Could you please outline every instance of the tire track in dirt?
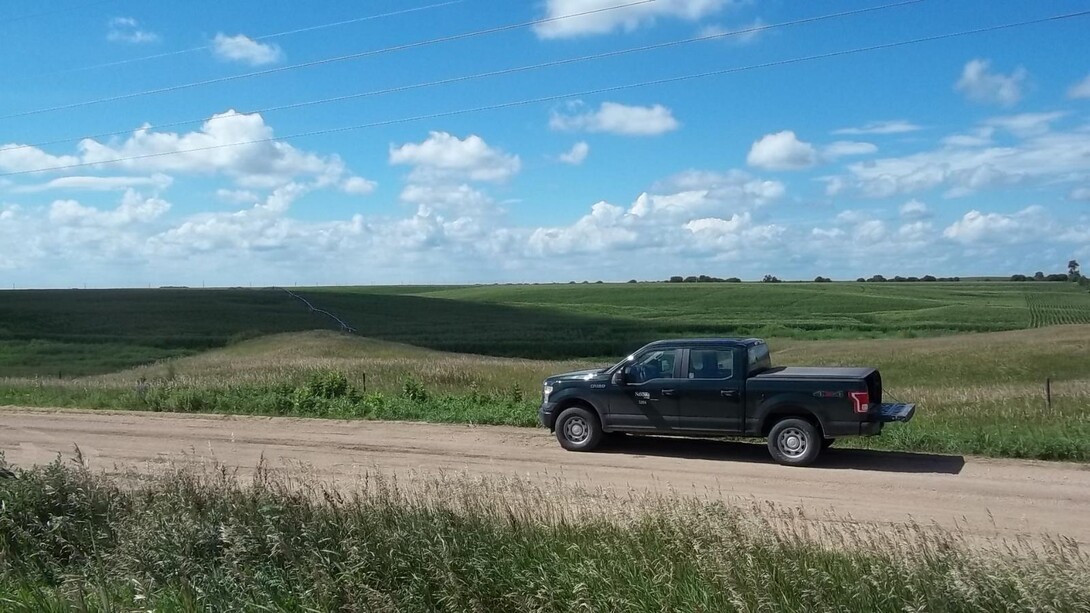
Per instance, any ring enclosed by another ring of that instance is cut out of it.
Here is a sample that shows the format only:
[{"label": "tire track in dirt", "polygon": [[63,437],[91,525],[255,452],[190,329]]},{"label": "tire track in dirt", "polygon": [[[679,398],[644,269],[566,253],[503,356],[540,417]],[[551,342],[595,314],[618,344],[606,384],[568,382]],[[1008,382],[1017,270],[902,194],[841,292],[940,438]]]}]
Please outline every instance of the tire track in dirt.
[{"label": "tire track in dirt", "polygon": [[884,523],[916,522],[960,529],[975,536],[1012,538],[1062,535],[1090,545],[1090,471],[1085,465],[832,449],[812,468],[792,468],[772,464],[763,445],[650,437],[628,437],[594,454],[564,452],[548,432],[538,429],[388,422],[27,409],[0,407],[0,448],[15,465],[48,463],[60,454],[70,458],[77,444],[94,469],[150,471],[165,464],[216,461],[247,471],[264,459],[276,470],[299,470],[338,482],[350,482],[367,472],[392,475],[454,473],[477,477],[520,478],[543,484],[566,483],[623,494],[629,492],[695,496],[732,501],[765,501],[801,510],[809,517]]}]

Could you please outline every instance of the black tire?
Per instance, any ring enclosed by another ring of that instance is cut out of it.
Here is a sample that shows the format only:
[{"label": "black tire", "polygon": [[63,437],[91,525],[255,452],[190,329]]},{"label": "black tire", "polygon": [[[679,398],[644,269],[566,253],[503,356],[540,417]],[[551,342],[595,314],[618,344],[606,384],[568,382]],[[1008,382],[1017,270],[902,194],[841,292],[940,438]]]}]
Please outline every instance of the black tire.
[{"label": "black tire", "polygon": [[824,439],[816,427],[807,420],[796,418],[787,418],[780,421],[773,426],[768,437],[768,448],[774,460],[781,464],[791,466],[805,466],[814,462],[820,454]]},{"label": "black tire", "polygon": [[821,449],[825,450],[832,446],[837,439],[831,438],[822,438]]},{"label": "black tire", "polygon": [[603,431],[598,417],[594,412],[583,407],[575,406],[564,410],[558,417],[555,424],[555,434],[561,446],[565,449],[572,451],[590,451],[598,447],[603,438]]}]

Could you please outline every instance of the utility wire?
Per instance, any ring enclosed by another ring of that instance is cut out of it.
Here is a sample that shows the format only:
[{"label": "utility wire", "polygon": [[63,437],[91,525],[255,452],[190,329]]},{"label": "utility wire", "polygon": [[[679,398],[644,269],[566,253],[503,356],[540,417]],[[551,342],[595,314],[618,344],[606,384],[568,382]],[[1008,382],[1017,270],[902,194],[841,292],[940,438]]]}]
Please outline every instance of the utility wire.
[{"label": "utility wire", "polygon": [[[262,114],[369,97],[402,92],[542,69],[615,57],[630,54],[737,36],[753,34],[779,28],[806,24],[920,3],[927,0],[905,0],[895,3],[758,26],[654,44],[515,67],[363,92],[269,107],[247,111],[243,114]],[[76,137],[71,137],[30,144],[0,147],[0,152],[29,148],[35,148],[62,143],[74,142],[86,139],[96,139],[127,134],[134,130],[127,129]],[[231,117],[229,114],[159,124],[152,127],[159,129],[216,121]]]},{"label": "utility wire", "polygon": [[512,30],[651,3],[658,0],[636,0],[625,4],[595,9],[564,15],[511,24],[377,49],[246,73],[119,95],[51,107],[42,108],[1,116],[0,119],[11,119],[129,99],[233,81],[241,79],[280,73],[293,70],[329,64],[415,48],[465,39]]},{"label": "utility wire", "polygon": [[[449,1],[415,7],[311,26],[255,37],[251,40],[261,41],[358,23],[419,12],[463,3],[468,0],[449,0]],[[118,66],[150,60],[181,55],[193,52],[210,49],[214,45],[203,45],[184,49],[92,65],[55,71],[46,74],[64,74]]]},{"label": "utility wire", "polygon": [[517,107],[540,103],[686,81],[852,55],[974,35],[1044,23],[1061,21],[1090,15],[1090,10],[1082,11],[917,38],[762,63],[599,88],[441,112],[393,119],[369,123],[315,130],[284,136],[213,145],[188,149],[129,156],[94,162],[87,162],[4,173],[0,173],[0,177],[12,176],[96,166],[249,145],[285,141],[314,136],[327,135],[359,130]]}]

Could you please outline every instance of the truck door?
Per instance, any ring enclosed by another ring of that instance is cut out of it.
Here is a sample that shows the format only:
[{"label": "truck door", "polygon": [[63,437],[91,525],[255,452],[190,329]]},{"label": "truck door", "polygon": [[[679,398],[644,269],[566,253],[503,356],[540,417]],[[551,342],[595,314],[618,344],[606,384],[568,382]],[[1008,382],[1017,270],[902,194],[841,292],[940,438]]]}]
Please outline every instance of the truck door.
[{"label": "truck door", "polygon": [[677,393],[680,410],[678,429],[728,433],[741,433],[744,423],[744,391],[745,371],[739,372],[738,365],[745,362],[736,360],[736,353],[746,351],[742,348],[709,347],[688,349],[684,358],[685,380]]},{"label": "truck door", "polygon": [[624,382],[619,385],[608,384],[609,407],[608,422],[611,428],[630,430],[660,430],[675,429],[678,417],[677,391],[684,380],[680,378],[681,353],[679,349],[660,349],[656,348],[636,356],[632,363],[624,367]]}]

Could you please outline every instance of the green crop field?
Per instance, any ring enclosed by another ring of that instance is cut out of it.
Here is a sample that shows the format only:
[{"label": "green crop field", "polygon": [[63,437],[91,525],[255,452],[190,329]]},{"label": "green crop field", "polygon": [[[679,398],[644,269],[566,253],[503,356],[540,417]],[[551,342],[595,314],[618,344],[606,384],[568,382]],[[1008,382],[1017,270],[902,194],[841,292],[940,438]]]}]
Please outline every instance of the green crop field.
[{"label": "green crop field", "polygon": [[[93,290],[0,292],[0,404],[248,413],[533,425],[540,379],[552,373],[607,363],[656,338],[701,335],[759,335],[770,340],[777,364],[867,364],[881,368],[890,398],[921,403],[917,418],[878,437],[849,443],[906,450],[1090,461],[1090,292],[1070,283],[963,282],[959,283],[899,283],[665,284],[346,288],[310,288],[298,292],[313,304],[350,322],[357,334],[340,334],[340,326],[282,290]],[[1045,403],[1045,380],[1052,381],[1052,406]]]},{"label": "green crop field", "polygon": [[[805,339],[897,338],[1024,329],[1059,324],[1090,323],[1090,293],[1072,283],[903,283],[663,284],[344,288],[312,288],[298,291],[316,305],[347,320],[362,336],[440,350],[487,355],[547,359],[562,359],[620,355],[654,338],[699,335]],[[277,289],[245,290],[160,289],[128,290],[0,291],[0,376],[71,376],[103,373],[160,359],[180,356],[271,333],[338,327],[330,318],[311,312],[299,301]]]}]

